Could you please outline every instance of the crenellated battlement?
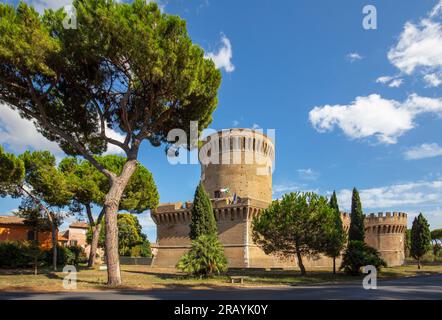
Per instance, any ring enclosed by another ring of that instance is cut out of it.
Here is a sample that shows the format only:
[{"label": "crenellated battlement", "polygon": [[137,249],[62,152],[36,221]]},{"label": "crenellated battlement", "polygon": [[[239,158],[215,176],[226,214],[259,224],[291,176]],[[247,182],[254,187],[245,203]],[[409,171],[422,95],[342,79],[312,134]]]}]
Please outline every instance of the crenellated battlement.
[{"label": "crenellated battlement", "polygon": [[[407,225],[407,214],[403,212],[381,212],[377,213],[371,213],[365,216],[364,222],[365,230],[368,233],[380,234],[401,233],[405,232]],[[346,212],[341,212],[341,216],[343,223],[344,230],[348,232],[351,220],[350,214]]]},{"label": "crenellated battlement", "polygon": [[[234,204],[230,198],[222,198],[218,199],[211,199],[212,204],[215,214],[215,218],[219,221],[228,219],[231,220],[237,220],[252,219],[258,215],[263,209],[267,208],[268,204],[267,202],[262,201],[250,198],[238,198]],[[191,220],[191,214],[193,203],[191,202],[178,202],[174,203],[167,203],[159,205],[156,210],[153,210],[151,216],[154,221],[157,225],[172,224],[189,224]]]},{"label": "crenellated battlement", "polygon": [[367,215],[365,215],[365,223],[372,224],[397,224],[406,225],[407,223],[407,214],[403,212],[380,212],[378,213],[371,213]]},{"label": "crenellated battlement", "polygon": [[407,214],[403,212],[388,212],[384,213],[382,212],[376,213],[371,213],[365,216],[365,221],[364,221],[366,232],[370,233],[381,234],[402,233],[406,231],[407,225]]},{"label": "crenellated battlement", "polygon": [[255,130],[240,128],[235,128],[233,129],[223,130],[211,135],[206,138],[207,141],[202,145],[200,154],[204,155],[216,152],[220,154],[228,152],[248,152],[257,153],[265,156],[272,160],[274,157],[274,145],[271,139],[265,134]]}]

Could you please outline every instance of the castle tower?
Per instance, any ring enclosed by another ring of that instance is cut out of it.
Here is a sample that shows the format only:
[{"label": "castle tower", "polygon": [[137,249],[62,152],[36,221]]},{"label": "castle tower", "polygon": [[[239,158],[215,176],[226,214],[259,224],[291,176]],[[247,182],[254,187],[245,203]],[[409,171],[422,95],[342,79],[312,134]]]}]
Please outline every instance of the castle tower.
[{"label": "castle tower", "polygon": [[250,198],[270,203],[272,200],[272,167],[275,151],[273,142],[265,135],[256,131],[248,129],[228,129],[208,136],[200,151],[200,158],[202,174],[202,181],[206,190],[211,198],[221,198],[236,195],[241,198]]},{"label": "castle tower", "polygon": [[[283,267],[285,262],[280,261],[277,257],[265,255],[263,251],[253,243],[251,222],[272,202],[272,168],[274,156],[274,145],[270,138],[259,132],[248,129],[230,129],[218,132],[208,136],[199,151],[199,158],[201,165],[201,180],[212,201],[217,224],[219,241],[223,244],[229,267],[245,268],[254,267]],[[160,204],[157,209],[152,211],[151,216],[157,226],[157,255],[152,264],[169,268],[175,266],[179,259],[190,247],[190,240],[188,236],[190,230],[192,203],[178,203]]]},{"label": "castle tower", "polygon": [[373,213],[365,217],[364,225],[365,227],[365,241],[368,245],[377,249],[381,253],[381,257],[386,261],[388,266],[398,266],[403,264],[405,257],[404,248],[405,234],[407,227],[407,214],[400,212],[386,212],[386,214],[382,213],[375,214]]}]

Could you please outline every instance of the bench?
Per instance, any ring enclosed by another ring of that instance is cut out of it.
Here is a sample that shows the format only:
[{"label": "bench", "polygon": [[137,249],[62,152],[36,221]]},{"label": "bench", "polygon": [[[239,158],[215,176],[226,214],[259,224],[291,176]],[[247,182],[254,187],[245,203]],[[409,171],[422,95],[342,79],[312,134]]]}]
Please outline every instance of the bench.
[{"label": "bench", "polygon": [[243,284],[245,279],[249,278],[246,276],[230,276],[230,280],[233,285],[236,282],[240,282],[238,283]]}]

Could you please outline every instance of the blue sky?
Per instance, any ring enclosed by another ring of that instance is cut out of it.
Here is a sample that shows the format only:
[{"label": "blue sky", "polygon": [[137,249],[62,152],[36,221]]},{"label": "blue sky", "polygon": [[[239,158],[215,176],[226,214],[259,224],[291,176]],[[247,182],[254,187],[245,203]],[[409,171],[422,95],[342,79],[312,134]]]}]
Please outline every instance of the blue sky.
[{"label": "blue sky", "polygon": [[[223,80],[219,95],[219,103],[211,128],[254,127],[276,130],[276,169],[273,176],[274,198],[286,192],[312,190],[326,195],[335,189],[338,193],[341,208],[349,210],[352,186],[360,190],[365,212],[404,211],[409,213],[409,222],[421,210],[428,219],[433,229],[442,227],[442,0],[347,1],[307,0],[288,1],[240,0],[171,0],[159,2],[164,12],[179,15],[186,20],[192,40],[202,46],[223,72]],[[155,148],[145,143],[141,151],[140,162],[152,171],[163,202],[191,200],[200,175],[199,165],[169,165],[163,147]],[[0,112],[0,142],[10,151],[18,153],[26,149],[48,149],[57,153],[57,147],[35,134],[32,125],[19,120],[3,108]],[[374,5],[377,13],[377,29],[364,30],[362,9],[366,4]],[[139,216],[151,241],[155,241],[155,227],[147,213]],[[0,198],[0,213],[5,214],[19,206],[16,200]],[[40,8],[61,5],[70,1],[30,0]]]}]

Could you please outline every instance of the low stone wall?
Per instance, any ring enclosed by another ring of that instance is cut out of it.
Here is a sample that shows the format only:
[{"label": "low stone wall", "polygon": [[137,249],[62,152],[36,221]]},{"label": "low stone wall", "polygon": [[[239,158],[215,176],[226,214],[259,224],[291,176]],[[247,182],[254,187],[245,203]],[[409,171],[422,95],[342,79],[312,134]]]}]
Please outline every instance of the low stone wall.
[{"label": "low stone wall", "polygon": [[151,265],[153,259],[149,257],[130,257],[120,256],[120,264],[123,265]]}]

